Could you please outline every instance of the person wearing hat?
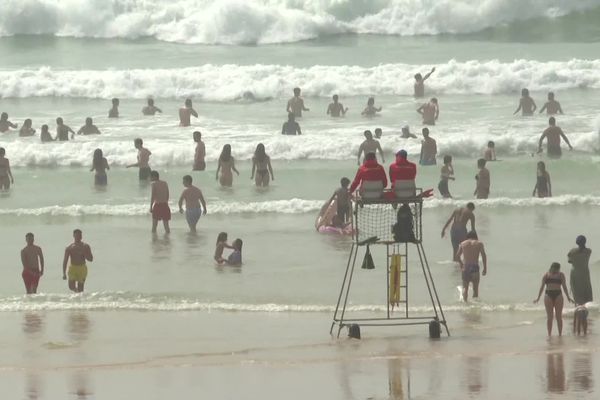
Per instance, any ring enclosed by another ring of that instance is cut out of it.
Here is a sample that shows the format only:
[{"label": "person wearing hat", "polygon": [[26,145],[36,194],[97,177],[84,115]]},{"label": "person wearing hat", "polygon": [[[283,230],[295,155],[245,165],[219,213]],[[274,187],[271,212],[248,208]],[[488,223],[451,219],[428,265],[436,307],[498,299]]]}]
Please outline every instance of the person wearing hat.
[{"label": "person wearing hat", "polygon": [[582,305],[593,300],[592,288],[591,284],[589,268],[589,261],[591,254],[591,249],[586,247],[586,237],[581,235],[576,238],[577,247],[569,251],[568,256],[568,261],[572,266],[570,274],[570,282],[571,290],[575,304]]}]

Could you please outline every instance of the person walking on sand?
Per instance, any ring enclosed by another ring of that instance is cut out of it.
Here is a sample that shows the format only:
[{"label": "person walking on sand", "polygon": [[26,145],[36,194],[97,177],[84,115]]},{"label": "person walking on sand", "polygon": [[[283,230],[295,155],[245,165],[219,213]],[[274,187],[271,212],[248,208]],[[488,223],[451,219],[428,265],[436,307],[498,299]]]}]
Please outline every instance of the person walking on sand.
[{"label": "person walking on sand", "polygon": [[429,102],[421,105],[416,111],[422,115],[424,125],[434,125],[437,120],[439,116],[439,107],[437,98],[431,98]]},{"label": "person walking on sand", "polygon": [[550,176],[546,169],[545,163],[542,161],[538,161],[537,166],[536,183],[533,190],[532,196],[536,196],[540,198],[552,197],[552,190]]},{"label": "person walking on sand", "polygon": [[156,171],[151,171],[150,175],[151,181],[150,213],[152,214],[152,233],[156,233],[158,222],[162,220],[166,235],[170,233],[169,221],[171,218],[171,211],[169,207],[169,190],[168,185],[166,182],[159,179],[159,173]]},{"label": "person walking on sand", "polygon": [[520,110],[522,112],[522,116],[532,116],[535,111],[537,107],[534,100],[530,97],[528,88],[524,88],[521,92],[521,96],[518,107],[514,112],[513,115],[517,114]]},{"label": "person walking on sand", "polygon": [[196,232],[196,227],[201,215],[206,215],[207,211],[206,203],[201,190],[192,184],[192,178],[189,174],[183,177],[183,185],[185,188],[181,194],[178,204],[180,213],[184,214],[183,205],[185,200],[185,217],[191,232]]},{"label": "person walking on sand", "polygon": [[444,164],[441,169],[440,177],[440,181],[438,185],[438,189],[443,198],[452,198],[451,193],[450,195],[448,184],[450,180],[455,180],[453,167],[452,164],[452,156],[446,155],[443,160]]},{"label": "person walking on sand", "polygon": [[107,186],[107,175],[106,171],[110,169],[107,159],[103,155],[102,150],[98,148],[94,151],[92,165],[90,172],[96,171],[95,172],[94,182],[95,186]]},{"label": "person walking on sand", "polygon": [[251,180],[255,179],[255,183],[257,187],[265,187],[269,186],[269,181],[274,179],[273,169],[272,168],[270,158],[266,153],[264,144],[259,143],[256,148],[254,155],[252,159],[252,167]]},{"label": "person walking on sand", "polygon": [[293,89],[293,96],[288,102],[286,108],[286,112],[291,113],[297,118],[302,118],[302,111],[310,111],[308,107],[306,109],[303,98],[301,96],[301,89],[297,87]]},{"label": "person walking on sand", "polygon": [[478,160],[477,165],[479,169],[479,173],[475,176],[476,182],[476,187],[474,193],[477,199],[488,199],[490,191],[491,181],[490,173],[486,166],[486,160],[482,158]]},{"label": "person walking on sand", "polygon": [[385,163],[384,154],[379,141],[375,140],[371,131],[369,130],[365,130],[364,133],[365,140],[361,144],[358,149],[357,162],[358,165],[361,165],[361,157],[364,153],[365,157],[367,153],[375,153],[379,152],[381,157],[382,163]]},{"label": "person walking on sand", "polygon": [[587,303],[593,301],[593,294],[590,276],[589,265],[590,256],[592,251],[586,247],[586,237],[580,234],[576,239],[577,247],[572,249],[568,252],[568,261],[572,266],[570,274],[570,285],[573,298],[576,304],[582,305]]},{"label": "person walking on sand", "polygon": [[204,171],[206,167],[205,158],[206,152],[205,148],[205,144],[202,140],[202,135],[200,131],[194,131],[193,134],[193,139],[196,143],[196,147],[195,151],[193,169],[195,171]]},{"label": "person walking on sand", "polygon": [[545,286],[546,289],[544,299],[544,303],[547,315],[547,328],[548,336],[551,336],[553,327],[553,319],[556,318],[557,325],[559,336],[562,336],[562,330],[563,324],[562,317],[562,313],[564,302],[563,296],[561,290],[561,286],[568,301],[573,302],[569,295],[564,274],[560,270],[560,264],[557,262],[553,262],[550,267],[549,271],[543,275],[539,291],[538,296],[534,301],[534,303],[538,303]]},{"label": "person walking on sand", "polygon": [[239,171],[236,169],[234,157],[231,154],[231,144],[226,144],[223,148],[218,160],[218,165],[216,173],[216,178],[223,187],[232,187],[233,179],[233,171],[239,176]]},{"label": "person walking on sand", "polygon": [[11,184],[14,184],[14,180],[11,169],[10,165],[10,161],[5,157],[6,153],[5,149],[2,147],[0,147],[0,191],[6,191],[10,189]]},{"label": "person walking on sand", "polygon": [[143,115],[147,116],[151,116],[155,115],[158,111],[158,113],[162,113],[162,111],[160,108],[156,107],[154,103],[154,99],[150,98],[147,99],[147,104],[142,110]]},{"label": "person walking on sand", "polygon": [[437,148],[437,144],[435,140],[429,136],[430,133],[428,128],[424,127],[422,130],[423,139],[421,142],[421,147],[419,163],[421,166],[425,166],[436,165]]},{"label": "person walking on sand", "polygon": [[198,118],[198,114],[192,105],[192,100],[189,98],[187,98],[184,103],[184,107],[180,108],[179,111],[180,127],[187,127],[191,125],[191,116]]},{"label": "person walking on sand", "polygon": [[424,97],[425,93],[425,87],[424,82],[436,71],[435,67],[433,67],[429,73],[428,73],[423,77],[420,72],[414,75],[415,80],[414,87],[414,97],[416,98],[420,98]]},{"label": "person walking on sand", "polygon": [[465,240],[459,245],[456,257],[461,268],[463,288],[462,295],[463,301],[468,302],[468,297],[469,283],[472,283],[473,289],[473,298],[479,298],[480,269],[479,264],[480,255],[483,263],[483,269],[480,274],[484,277],[487,273],[487,256],[485,252],[484,245],[478,238],[477,233],[473,230],[468,232]]},{"label": "person walking on sand", "polygon": [[[63,262],[63,280],[67,280],[68,276],[68,286],[71,291],[80,293],[84,291],[84,286],[88,273],[86,261],[93,262],[93,255],[90,246],[82,241],[82,231],[76,228],[73,233],[74,242],[68,246],[65,250]],[[70,259],[70,263],[67,274],[67,266],[69,263]]]},{"label": "person walking on sand", "polygon": [[21,259],[23,268],[22,277],[27,294],[35,294],[37,291],[39,280],[44,273],[44,258],[42,250],[40,247],[34,244],[34,233],[27,233],[25,237],[27,245],[21,250]]},{"label": "person walking on sand", "polygon": [[548,101],[547,101],[539,112],[540,114],[546,111],[547,115],[563,114],[563,112],[561,106],[559,102],[555,100],[555,96],[553,92],[549,92],[547,97]]},{"label": "person walking on sand", "polygon": [[137,157],[137,162],[133,164],[127,165],[126,168],[137,167],[140,169],[138,175],[140,181],[147,182],[150,176],[151,169],[149,165],[149,159],[152,153],[147,149],[143,145],[143,140],[140,138],[136,138],[134,141],[134,147],[138,150]]},{"label": "person walking on sand", "polygon": [[539,140],[538,147],[538,154],[542,152],[542,146],[544,139],[547,139],[547,153],[548,157],[553,158],[560,158],[562,155],[561,142],[561,138],[565,140],[565,141],[569,147],[569,150],[574,150],[568,139],[560,127],[556,126],[556,121],[554,117],[549,117],[549,127],[545,129],[541,136]]},{"label": "person walking on sand", "polygon": [[329,115],[332,117],[340,117],[345,116],[345,115],[348,110],[347,106],[346,109],[341,102],[340,104],[339,102],[339,98],[337,94],[333,95],[333,102],[329,104],[329,105],[327,109],[327,115]]},{"label": "person walking on sand", "polygon": [[470,202],[464,207],[455,209],[441,231],[441,237],[444,238],[446,230],[451,223],[450,234],[452,249],[452,259],[456,262],[458,262],[457,254],[459,245],[467,238],[467,223],[470,222],[471,226],[471,231],[476,231],[475,226],[475,216],[473,212],[475,208],[474,203]]}]

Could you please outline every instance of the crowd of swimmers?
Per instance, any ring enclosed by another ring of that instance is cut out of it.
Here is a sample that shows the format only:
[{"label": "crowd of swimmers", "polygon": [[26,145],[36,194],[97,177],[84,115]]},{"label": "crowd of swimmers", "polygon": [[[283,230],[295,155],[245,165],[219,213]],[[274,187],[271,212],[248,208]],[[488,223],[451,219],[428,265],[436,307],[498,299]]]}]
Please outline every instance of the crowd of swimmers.
[{"label": "crowd of swimmers", "polygon": [[[473,286],[473,297],[478,297],[480,275],[487,274],[487,258],[484,247],[475,230],[474,203],[469,203],[453,212],[442,230],[442,238],[450,226],[453,259],[461,266],[463,285],[462,299],[468,300],[469,285]],[[382,129],[376,128],[374,137],[370,130],[364,132],[365,139],[359,147],[357,157],[359,168],[353,181],[343,177],[340,187],[332,195],[338,199],[333,225],[347,226],[351,217],[351,202],[355,192],[365,197],[364,182],[378,183],[378,191],[388,186],[388,176],[377,160],[377,152],[385,163],[384,154],[378,139],[382,137]],[[141,137],[134,140],[138,161],[126,166],[138,168],[139,181],[151,181],[150,207],[153,234],[157,231],[158,222],[162,222],[165,232],[170,233],[169,186],[150,165],[151,151],[145,148]],[[577,247],[569,252],[568,260],[573,266],[571,277],[571,288],[577,308],[576,328],[587,332],[587,311],[584,304],[592,300],[592,295],[588,264],[591,251],[585,247],[586,237],[578,236]],[[86,261],[92,262],[93,257],[90,246],[82,241],[82,232],[76,229],[73,233],[74,242],[66,248],[63,264],[63,278],[68,280],[70,289],[77,292],[83,291],[87,270]],[[537,301],[546,287],[544,303],[548,314],[548,335],[552,330],[552,320],[556,317],[559,334],[562,334],[562,291],[570,302],[565,276],[560,270],[560,264],[555,262],[543,277]],[[178,202],[179,212],[185,215],[190,231],[195,232],[199,218],[207,213],[207,205],[201,190],[193,184],[193,178],[186,174],[182,179],[183,189]],[[28,293],[35,293],[40,276],[44,274],[44,262],[42,250],[34,244],[34,235],[30,232],[26,236],[27,246],[22,250],[23,278]],[[67,141],[78,135],[93,135],[101,133],[90,116],[76,133],[59,116],[56,120],[56,136],[52,137],[46,124],[41,126],[40,138],[42,142]],[[486,163],[497,161],[495,143],[489,140],[482,158],[478,159],[474,197],[486,200],[490,195],[491,177]],[[281,135],[301,135],[302,131],[297,119],[310,110],[302,97],[300,88],[293,88],[293,96],[286,104],[288,119],[282,126]],[[417,171],[416,164],[409,161],[406,150],[399,150],[389,168],[389,179],[392,193],[400,183],[415,180]],[[552,116],[538,141],[538,153],[542,152],[543,141],[547,140],[547,154],[549,158],[558,158],[562,156],[561,140],[573,149],[567,137]],[[251,178],[258,187],[266,187],[274,177],[271,162],[263,144],[259,142],[253,155]],[[217,239],[214,260],[219,265],[242,265],[242,239],[236,239],[230,246],[227,242],[227,233],[221,232]],[[232,187],[234,174],[239,175],[229,143],[223,146],[217,162],[216,179],[223,187]],[[429,128],[424,126],[418,163],[422,166],[437,165],[438,149],[436,140],[431,137]],[[532,196],[545,197],[553,196],[550,175],[543,160],[537,163],[536,181]],[[96,149],[93,155],[91,171],[95,173],[95,184],[102,187],[108,184],[107,171],[111,168],[101,149]],[[437,188],[442,197],[451,198],[448,182],[455,179],[451,155],[444,155]],[[433,97],[415,110],[422,116],[422,125],[434,126],[441,112],[438,99]],[[204,171],[206,167],[206,150],[200,131],[195,131],[192,138],[196,144],[193,166],[193,171]],[[0,190],[7,190],[14,181],[5,149],[0,147]],[[523,116],[532,116],[538,107],[527,89],[523,89],[516,114],[520,111]],[[186,99],[178,111],[180,127],[191,126],[191,117],[199,117],[190,99]],[[345,116],[349,109],[342,104],[336,93],[327,108],[326,114],[336,118]],[[417,99],[425,96],[425,82],[436,71],[433,67],[425,76],[415,74],[414,94]],[[547,101],[539,112],[554,115],[563,113],[560,103],[556,101],[554,93],[549,92]],[[382,111],[382,107],[375,106],[375,97],[370,97],[361,115],[372,118]],[[18,125],[10,121],[7,112],[0,115],[0,132],[18,129]],[[143,115],[154,115],[163,111],[149,98],[142,110]],[[27,137],[35,134],[31,119],[26,119],[19,130],[19,136]],[[108,118],[119,118],[120,100],[113,98],[108,113]],[[416,138],[407,125],[401,129],[401,138]],[[233,252],[226,259],[223,255],[225,248]],[[481,271],[479,265],[480,256],[484,265]],[[472,229],[467,231],[469,221]]]}]

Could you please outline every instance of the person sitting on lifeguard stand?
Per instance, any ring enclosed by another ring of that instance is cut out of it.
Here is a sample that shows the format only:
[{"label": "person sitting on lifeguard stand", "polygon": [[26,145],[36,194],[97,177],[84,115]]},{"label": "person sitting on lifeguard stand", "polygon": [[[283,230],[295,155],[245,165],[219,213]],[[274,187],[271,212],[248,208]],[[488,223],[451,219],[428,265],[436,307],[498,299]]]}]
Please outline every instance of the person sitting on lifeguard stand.
[{"label": "person sitting on lifeguard stand", "polygon": [[416,191],[415,179],[416,175],[416,165],[413,163],[407,160],[407,152],[404,150],[399,150],[396,154],[396,161],[389,166],[389,173],[392,190],[395,193],[396,197],[416,197]]},{"label": "person sitting on lifeguard stand", "polygon": [[387,185],[387,177],[384,168],[377,162],[375,153],[367,153],[364,162],[359,168],[350,189],[350,193],[353,193],[360,185],[359,194],[364,199],[377,199],[382,198],[383,192]]}]

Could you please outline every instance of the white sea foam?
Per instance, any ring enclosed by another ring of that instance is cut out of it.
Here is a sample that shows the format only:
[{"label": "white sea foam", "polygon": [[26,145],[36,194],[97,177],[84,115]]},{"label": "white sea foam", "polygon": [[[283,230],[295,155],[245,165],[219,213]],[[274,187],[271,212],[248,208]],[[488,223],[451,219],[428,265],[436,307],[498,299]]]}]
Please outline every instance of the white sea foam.
[{"label": "white sea foam", "polygon": [[597,0],[329,0],[107,0],[3,0],[0,4],[0,35],[31,34],[45,34],[61,36],[104,38],[127,38],[152,37],[163,41],[184,43],[227,44],[259,44],[292,42],[343,33],[367,33],[405,35],[476,32],[486,28],[539,17],[554,18],[574,12],[595,8],[600,4]]},{"label": "white sea foam", "polygon": [[[179,98],[188,96],[209,101],[232,101],[241,97],[245,92],[250,91],[258,98],[277,97],[287,97],[295,85],[303,88],[303,95],[328,97],[336,93],[342,96],[393,95],[412,95],[413,74],[417,71],[422,71],[425,67],[399,63],[379,65],[375,67],[341,66],[317,66],[302,68],[280,65],[205,65],[197,67],[170,69],[94,70],[58,70],[47,67],[32,70],[0,71],[0,97],[7,98],[11,97],[24,98],[45,96],[99,98],[117,97],[142,99],[151,95],[160,98]],[[492,94],[515,93],[526,87],[533,91],[562,90],[578,88],[600,88],[600,60],[573,59],[569,61],[542,62],[529,60],[516,60],[512,62],[488,61],[473,61],[460,62],[453,60],[437,66],[436,77],[428,87],[435,94]]]},{"label": "white sea foam", "polygon": [[[92,216],[117,216],[124,217],[147,216],[148,210],[146,203],[131,203],[129,204],[101,204],[54,206],[48,206],[37,208],[0,208],[0,216],[67,216],[71,217]],[[260,202],[224,202],[218,201],[210,203],[210,214],[259,214],[268,213],[295,214],[316,213],[323,206],[323,200],[310,200],[294,198],[287,200],[276,200]],[[562,195],[550,198],[511,198],[503,197],[484,200],[472,200],[480,208],[488,208],[511,207],[521,208],[526,207],[559,207],[573,205],[582,205],[596,207],[600,207],[600,197],[587,195]],[[436,198],[426,199],[424,208],[432,208],[464,205],[464,200],[452,200]]]},{"label": "white sea foam", "polygon": [[[238,303],[218,302],[180,296],[169,296],[157,294],[145,294],[126,292],[99,292],[80,295],[56,294],[41,294],[30,296],[8,296],[0,298],[0,311],[9,312],[38,311],[85,310],[91,311],[116,310],[145,311],[201,311],[288,313],[332,313],[335,309],[335,305],[312,304]],[[444,305],[444,311],[467,311],[473,309],[485,311],[498,311],[541,312],[543,306],[526,303],[504,304],[488,304],[480,302],[471,304],[456,304]],[[386,312],[386,305],[365,305],[350,305],[346,311],[353,312]],[[412,306],[409,310],[414,313],[429,313],[433,311],[431,306]]]}]

